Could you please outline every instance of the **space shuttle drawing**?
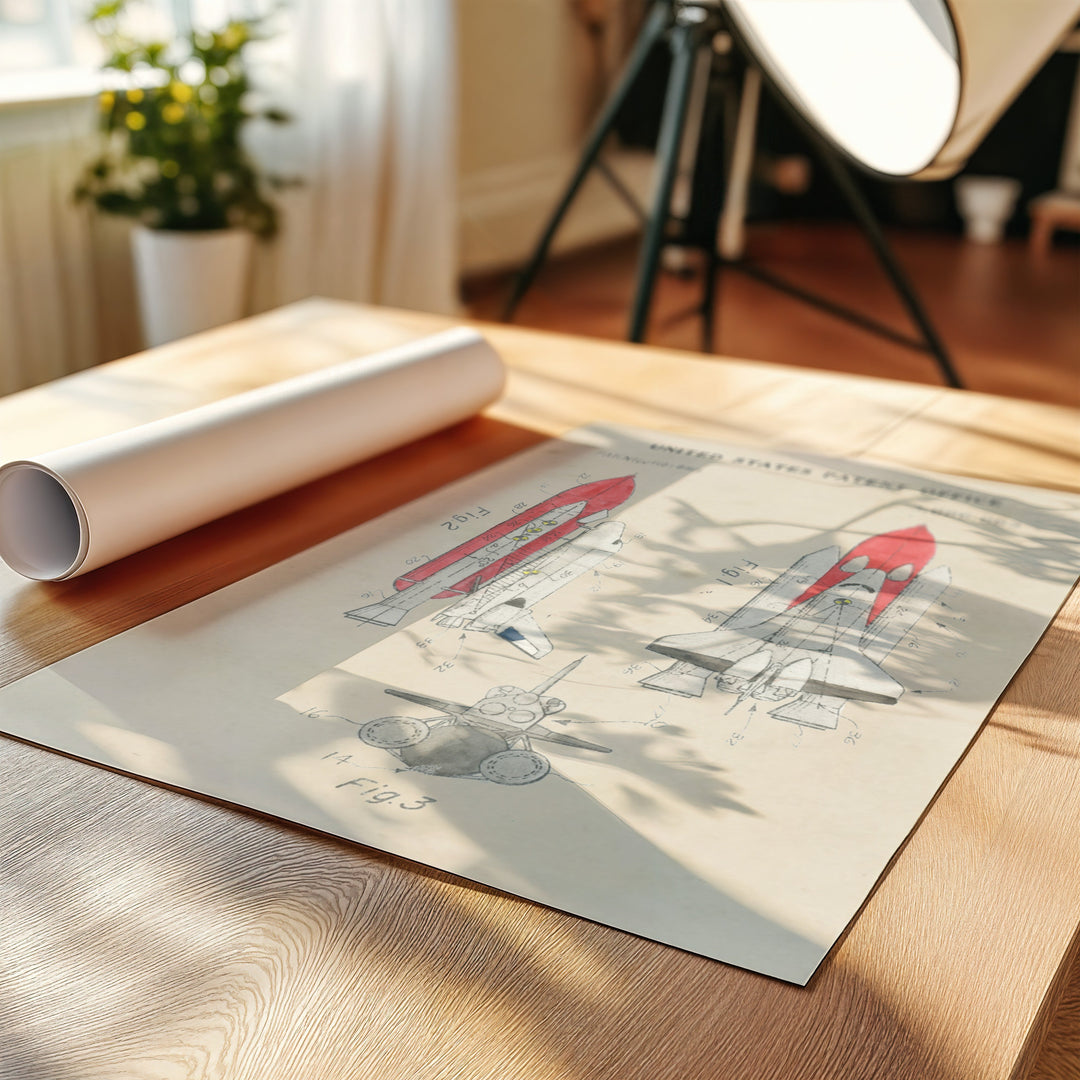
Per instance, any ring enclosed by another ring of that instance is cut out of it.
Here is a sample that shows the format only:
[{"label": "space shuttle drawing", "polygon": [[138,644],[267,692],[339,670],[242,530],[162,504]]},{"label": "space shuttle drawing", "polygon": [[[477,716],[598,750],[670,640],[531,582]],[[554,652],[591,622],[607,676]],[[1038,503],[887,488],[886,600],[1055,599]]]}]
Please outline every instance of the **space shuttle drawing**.
[{"label": "space shuttle drawing", "polygon": [[441,626],[496,634],[533,658],[540,658],[552,651],[552,645],[535,620],[532,609],[535,604],[621,550],[624,526],[621,522],[607,521],[594,526],[574,538],[564,540],[547,551],[458,602],[435,617],[435,622]]},{"label": "space shuttle drawing", "polygon": [[805,555],[714,630],[663,637],[651,643],[647,649],[676,661],[669,668],[640,681],[643,686],[688,697],[700,697],[713,676],[720,691],[776,704],[771,717],[820,729],[836,728],[842,706],[849,700],[895,704],[905,689],[879,665],[951,583],[947,566],[924,570],[936,551],[934,537],[924,525],[872,536],[844,554],[834,546]]},{"label": "space shuttle drawing", "polygon": [[531,605],[605,559],[621,546],[622,523],[607,521],[610,511],[624,502],[634,490],[634,477],[625,476],[577,485],[527,509],[399,577],[394,583],[395,593],[381,601],[345,613],[350,619],[385,626],[396,626],[411,610],[432,599],[462,598],[437,619],[441,625],[497,634],[534,658],[545,655],[552,648],[532,616]]}]

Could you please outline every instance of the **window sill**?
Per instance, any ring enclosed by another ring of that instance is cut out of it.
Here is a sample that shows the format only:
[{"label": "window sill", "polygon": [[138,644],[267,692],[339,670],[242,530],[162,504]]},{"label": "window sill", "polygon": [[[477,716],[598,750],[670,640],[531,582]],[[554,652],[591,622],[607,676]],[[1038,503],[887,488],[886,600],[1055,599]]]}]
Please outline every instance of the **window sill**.
[{"label": "window sill", "polygon": [[155,72],[123,76],[112,71],[108,80],[101,70],[84,67],[69,66],[16,73],[0,74],[0,109],[56,104],[92,99],[107,86],[114,89],[120,87],[140,87],[146,89],[155,85]]},{"label": "window sill", "polygon": [[82,100],[94,97],[102,88],[102,77],[98,71],[83,68],[67,67],[4,75],[0,76],[0,109]]}]

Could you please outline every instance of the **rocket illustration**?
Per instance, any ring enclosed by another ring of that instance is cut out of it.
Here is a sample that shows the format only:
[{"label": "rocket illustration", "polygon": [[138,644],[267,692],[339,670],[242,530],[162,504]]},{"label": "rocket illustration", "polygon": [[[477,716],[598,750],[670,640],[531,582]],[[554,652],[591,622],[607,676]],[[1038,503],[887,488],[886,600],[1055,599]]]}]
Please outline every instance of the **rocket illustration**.
[{"label": "rocket illustration", "polygon": [[835,728],[845,700],[895,704],[904,690],[879,664],[951,583],[947,566],[923,572],[935,553],[935,539],[923,525],[870,537],[842,555],[839,547],[825,548],[804,556],[714,630],[659,638],[647,648],[677,661],[670,668],[641,680],[642,685],[688,697],[701,695],[713,675],[721,691],[778,703],[771,716],[810,727]]},{"label": "rocket illustration", "polygon": [[549,547],[605,520],[611,509],[623,503],[635,489],[632,475],[587,483],[568,489],[525,510],[401,576],[394,583],[396,594],[381,601],[346,613],[348,618],[384,626],[396,626],[408,612],[430,599],[451,598],[470,594],[514,568],[528,563]]},{"label": "rocket illustration", "polygon": [[525,564],[506,573],[477,592],[467,596],[435,617],[436,624],[446,627],[496,634],[533,658],[540,658],[552,651],[552,645],[535,620],[532,609],[535,604],[620,550],[624,526],[621,522],[606,521],[552,547]]}]

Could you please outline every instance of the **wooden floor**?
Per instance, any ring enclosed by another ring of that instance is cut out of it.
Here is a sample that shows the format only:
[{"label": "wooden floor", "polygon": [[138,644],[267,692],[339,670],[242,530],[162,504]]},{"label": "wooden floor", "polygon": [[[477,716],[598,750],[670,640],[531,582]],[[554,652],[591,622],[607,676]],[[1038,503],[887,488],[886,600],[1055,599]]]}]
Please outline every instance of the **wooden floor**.
[{"label": "wooden floor", "polygon": [[[1033,258],[1022,239],[991,246],[973,245],[954,235],[911,231],[891,233],[891,240],[969,389],[1004,395],[1080,406],[1080,245],[1059,243],[1044,259]],[[713,351],[739,357],[930,383],[940,378],[928,355],[878,338],[738,273],[728,271],[719,285],[718,324]],[[909,326],[899,302],[857,229],[848,225],[784,223],[749,227],[747,254],[771,271],[908,333]],[[603,338],[624,339],[636,271],[637,240],[631,238],[549,262],[513,320],[520,325]],[[700,274],[685,276],[663,272],[656,291],[648,337],[651,344],[701,350],[701,323],[693,310],[700,301]],[[508,274],[466,284],[466,302],[471,316],[498,320],[508,290]]]}]

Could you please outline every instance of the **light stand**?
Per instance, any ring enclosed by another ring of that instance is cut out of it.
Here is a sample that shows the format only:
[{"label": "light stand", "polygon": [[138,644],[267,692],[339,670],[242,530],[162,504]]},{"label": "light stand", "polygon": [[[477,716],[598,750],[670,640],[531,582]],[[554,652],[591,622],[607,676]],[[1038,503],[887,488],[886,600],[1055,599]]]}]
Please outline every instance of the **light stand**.
[{"label": "light stand", "polygon": [[[723,89],[725,116],[724,187],[730,187],[742,82],[742,65],[753,61],[742,47],[740,53],[716,54],[712,39],[722,30],[732,33],[722,0],[654,0],[617,83],[593,125],[576,168],[543,231],[527,264],[518,276],[503,315],[510,320],[546,258],[555,233],[590,170],[597,164],[602,146],[613,129],[621,107],[639,79],[650,50],[667,37],[672,59],[656,148],[656,182],[651,210],[646,216],[627,338],[636,343],[644,340],[662,247],[669,243],[705,249],[704,297],[701,307],[704,349],[712,351],[717,274],[723,265],[745,273],[792,296],[893,341],[928,353],[934,358],[945,382],[954,388],[962,385],[946,350],[883,233],[870,206],[838,152],[794,111],[814,150],[835,181],[921,337],[909,337],[858,312],[796,286],[741,257],[733,258],[717,252],[714,226],[707,242],[688,240],[671,214],[671,203],[695,72],[704,64],[714,71]],[[708,212],[714,225],[720,221],[723,191],[712,193]]]}]

